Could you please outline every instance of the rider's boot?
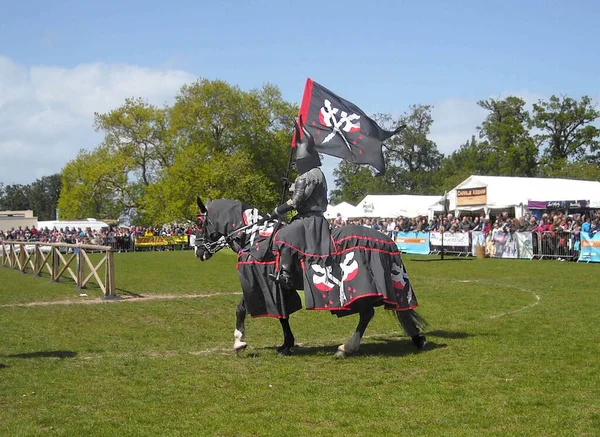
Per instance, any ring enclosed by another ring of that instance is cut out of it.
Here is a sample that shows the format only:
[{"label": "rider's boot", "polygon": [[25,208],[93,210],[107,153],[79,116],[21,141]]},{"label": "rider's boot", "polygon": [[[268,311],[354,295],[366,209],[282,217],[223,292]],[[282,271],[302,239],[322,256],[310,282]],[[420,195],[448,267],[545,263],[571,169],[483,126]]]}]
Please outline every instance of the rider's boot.
[{"label": "rider's boot", "polygon": [[280,268],[276,275],[272,274],[269,275],[270,278],[277,283],[287,288],[294,288],[293,285],[292,275],[293,269],[293,255],[290,248],[285,246],[280,249],[280,255],[279,260]]},{"label": "rider's boot", "polygon": [[293,288],[293,283],[290,265],[282,264],[277,274],[269,274],[269,278],[275,282],[287,288]]}]

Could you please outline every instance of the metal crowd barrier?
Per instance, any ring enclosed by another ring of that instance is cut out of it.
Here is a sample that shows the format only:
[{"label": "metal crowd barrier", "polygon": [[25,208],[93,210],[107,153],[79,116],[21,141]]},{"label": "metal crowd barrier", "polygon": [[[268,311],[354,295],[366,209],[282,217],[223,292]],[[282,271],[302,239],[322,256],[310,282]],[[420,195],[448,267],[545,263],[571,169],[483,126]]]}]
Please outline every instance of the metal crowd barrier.
[{"label": "metal crowd barrier", "polygon": [[[518,232],[506,233],[502,232],[483,234],[479,231],[471,231],[467,232],[444,233],[443,249],[445,254],[457,256],[476,256],[476,246],[484,246],[487,257],[507,258],[576,260],[579,258],[580,243],[579,233],[563,232]],[[429,241],[429,254],[440,254],[442,250],[441,239],[441,234],[437,232],[428,232],[427,236]],[[418,234],[409,232],[410,233],[399,233],[397,239],[399,246],[409,240],[411,236]],[[421,250],[412,252],[411,249],[401,249],[406,253],[427,253]]]},{"label": "metal crowd barrier", "polygon": [[573,234],[569,232],[538,232],[533,234],[533,239],[534,257],[541,259],[545,258],[564,259],[574,259],[578,257],[579,247],[579,234]]}]

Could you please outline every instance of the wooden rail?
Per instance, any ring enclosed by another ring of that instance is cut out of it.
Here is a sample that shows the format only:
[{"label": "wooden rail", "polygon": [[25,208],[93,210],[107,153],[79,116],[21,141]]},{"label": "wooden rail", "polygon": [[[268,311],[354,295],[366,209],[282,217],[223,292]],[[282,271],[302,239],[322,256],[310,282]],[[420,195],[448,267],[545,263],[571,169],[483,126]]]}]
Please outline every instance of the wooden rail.
[{"label": "wooden rail", "polygon": [[[52,281],[58,282],[61,276],[68,274],[75,282],[78,289],[83,289],[93,276],[105,296],[115,296],[114,256],[113,247],[84,244],[52,243],[40,242],[8,241],[0,241],[0,255],[2,259],[2,266],[19,270],[25,274],[30,267],[32,273],[40,277],[45,268],[48,272]],[[98,251],[104,254],[97,264],[92,263],[86,251]],[[104,282],[99,273],[99,269],[105,263]],[[73,260],[76,262],[73,270],[72,266]],[[62,253],[60,249],[65,249],[66,253]],[[42,250],[42,248],[49,248],[49,250]]]}]

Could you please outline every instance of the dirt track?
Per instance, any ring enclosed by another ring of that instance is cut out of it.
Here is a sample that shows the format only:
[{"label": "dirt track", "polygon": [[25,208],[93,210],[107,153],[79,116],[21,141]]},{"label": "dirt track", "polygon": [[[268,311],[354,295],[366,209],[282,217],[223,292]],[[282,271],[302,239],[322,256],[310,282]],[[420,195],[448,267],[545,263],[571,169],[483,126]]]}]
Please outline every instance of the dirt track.
[{"label": "dirt track", "polygon": [[241,292],[230,292],[228,293],[189,294],[185,295],[154,294],[135,296],[119,296],[119,299],[88,298],[82,297],[78,299],[74,299],[51,301],[34,302],[24,303],[6,304],[0,305],[0,308],[19,307],[47,306],[52,305],[74,305],[97,304],[115,303],[122,302],[142,302],[152,300],[163,300],[186,299],[204,298],[211,297],[229,295],[241,295]]}]

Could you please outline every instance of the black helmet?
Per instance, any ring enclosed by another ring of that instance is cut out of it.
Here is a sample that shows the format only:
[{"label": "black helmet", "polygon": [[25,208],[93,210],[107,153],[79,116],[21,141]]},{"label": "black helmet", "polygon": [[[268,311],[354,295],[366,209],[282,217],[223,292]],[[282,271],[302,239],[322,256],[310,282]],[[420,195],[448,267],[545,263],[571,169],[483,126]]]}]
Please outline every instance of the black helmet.
[{"label": "black helmet", "polygon": [[[300,127],[294,119],[295,131],[296,153],[296,167],[299,174],[303,174],[314,168],[320,167],[322,164],[318,153],[315,146],[314,138],[302,123],[302,120],[300,116]],[[300,128],[301,128],[304,135],[301,137]]]}]

